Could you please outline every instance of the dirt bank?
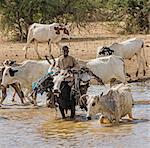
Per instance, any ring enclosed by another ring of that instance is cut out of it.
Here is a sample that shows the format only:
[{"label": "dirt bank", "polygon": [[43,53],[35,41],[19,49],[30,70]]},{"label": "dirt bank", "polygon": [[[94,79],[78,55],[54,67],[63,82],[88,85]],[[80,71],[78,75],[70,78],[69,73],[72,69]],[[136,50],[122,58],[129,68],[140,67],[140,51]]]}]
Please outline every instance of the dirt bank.
[{"label": "dirt bank", "polygon": [[[90,28],[82,29],[79,33],[76,29],[72,34],[75,39],[68,41],[67,40],[62,42],[62,45],[69,45],[70,47],[70,54],[77,58],[84,59],[88,59],[95,58],[96,54],[96,48],[99,46],[109,45],[114,42],[120,42],[125,40],[131,38],[135,37],[143,39],[145,43],[145,50],[146,56],[149,66],[150,67],[150,39],[150,35],[134,35],[122,36],[118,35],[109,28],[104,27],[97,24],[93,29],[89,27]],[[26,43],[12,42],[1,39],[0,40],[0,62],[4,61],[6,59],[12,59],[18,61],[16,62],[21,62],[25,60],[24,55],[25,51],[22,50]],[[134,57],[131,61],[127,60],[126,62],[127,72],[129,72],[132,76],[132,78],[135,78],[136,69],[137,65],[135,58]],[[39,48],[40,56],[41,54],[44,58],[44,55],[48,55],[47,44],[45,43],[46,44],[41,44],[40,43]],[[37,59],[37,56],[33,48],[33,44],[31,44],[29,49],[28,52],[28,58],[31,59]],[[52,45],[52,54],[56,57],[58,57],[59,53],[59,49],[55,46],[57,45]],[[150,77],[150,69],[148,68],[147,68],[145,77]],[[140,75],[138,77],[143,78],[142,74],[142,70],[140,70]]]}]

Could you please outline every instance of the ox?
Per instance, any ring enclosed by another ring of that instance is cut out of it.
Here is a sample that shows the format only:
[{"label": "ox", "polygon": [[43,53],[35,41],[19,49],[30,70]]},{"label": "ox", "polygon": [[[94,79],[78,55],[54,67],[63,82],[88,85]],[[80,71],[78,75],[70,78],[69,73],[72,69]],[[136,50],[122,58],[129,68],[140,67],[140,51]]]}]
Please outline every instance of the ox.
[{"label": "ox", "polygon": [[[91,96],[85,95],[87,96],[81,96],[88,100],[87,107],[88,113],[87,111],[87,116],[90,120],[90,117],[97,114],[97,113],[101,113],[102,114],[102,118],[100,120],[101,123],[105,123],[105,121],[109,123],[113,123],[113,121],[118,124],[120,119],[125,116],[126,116],[127,114],[132,121],[132,109],[133,99],[130,88],[129,87],[127,84],[125,85],[121,83],[121,84],[113,86],[108,92],[106,95],[103,95],[103,93],[99,96]],[[81,99],[83,99],[82,97]]]},{"label": "ox", "polygon": [[29,29],[27,39],[27,43],[25,47],[22,49],[26,50],[25,53],[25,58],[27,58],[27,50],[29,46],[29,45],[33,40],[34,42],[34,48],[38,56],[38,58],[41,58],[38,52],[38,43],[41,42],[48,42],[49,54],[51,54],[51,43],[57,43],[55,44],[59,46],[59,42],[63,39],[61,38],[68,38],[69,40],[70,36],[69,32],[69,26],[65,25],[61,25],[57,23],[49,24],[51,25],[45,24],[41,24],[35,23],[31,25]]},{"label": "ox", "polygon": [[102,57],[95,59],[93,59],[85,61],[81,61],[81,60],[79,61],[80,65],[83,65],[90,69],[95,75],[102,79],[103,83],[109,83],[110,81],[110,85],[112,85],[114,81],[115,80],[116,80],[120,81],[124,83],[126,82],[125,77],[125,68],[123,58],[116,56],[111,55],[113,56]]},{"label": "ox", "polygon": [[[32,91],[32,83],[39,79],[39,78],[45,74],[47,74],[48,68],[49,68],[49,64],[46,60],[42,61],[26,60],[28,61],[24,61],[20,66],[12,67],[6,67],[3,73],[2,81],[2,85],[5,87],[10,84],[12,84],[18,82],[20,83],[21,87],[27,89],[26,96]],[[36,95],[35,93],[33,97],[34,105],[36,105]]]},{"label": "ox", "polygon": [[[92,73],[89,69],[85,68],[82,68],[78,71],[72,71],[62,70],[58,75],[54,76],[54,81],[53,79],[54,85],[53,89],[55,101],[58,103],[59,107],[59,109],[63,118],[65,118],[65,114],[64,110],[66,110],[66,112],[69,108],[71,111],[71,118],[74,118],[75,114],[75,107],[78,103],[78,99],[79,99],[81,95],[85,94],[87,91],[88,86],[89,88],[89,82],[91,78],[95,78],[96,80],[102,84],[103,84],[102,80]],[[86,82],[86,85],[81,85],[81,82]]]},{"label": "ox", "polygon": [[[18,83],[14,83],[9,85],[13,87],[15,91],[13,95],[12,101],[14,101],[14,100],[16,93],[17,93],[20,98],[22,103],[24,104],[24,95],[21,89],[19,84]],[[6,66],[14,66],[12,67],[17,66],[19,65],[15,62],[17,61],[10,60],[6,60],[2,63],[3,65],[4,66],[0,67],[0,86],[2,82],[2,76]],[[1,105],[5,99],[7,95],[7,88],[2,86],[1,85],[2,93],[2,98],[0,102]]]},{"label": "ox", "polygon": [[[105,56],[110,55],[115,55],[120,56],[126,59],[131,59],[135,54],[137,58],[137,68],[136,77],[138,76],[139,70],[142,63],[143,69],[143,75],[145,76],[146,71],[145,70],[145,65],[147,65],[146,58],[145,59],[144,43],[141,39],[131,38],[133,39],[130,39],[120,43],[114,43],[111,45],[107,47],[98,47],[97,52],[97,57]],[[142,48],[143,50],[143,57],[142,54]]]}]

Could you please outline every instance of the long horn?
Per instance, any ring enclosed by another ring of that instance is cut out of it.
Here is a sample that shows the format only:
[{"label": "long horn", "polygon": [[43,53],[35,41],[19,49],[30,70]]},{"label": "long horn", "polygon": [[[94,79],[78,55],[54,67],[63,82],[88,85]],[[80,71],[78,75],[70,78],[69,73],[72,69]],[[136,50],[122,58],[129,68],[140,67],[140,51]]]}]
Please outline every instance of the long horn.
[{"label": "long horn", "polygon": [[47,60],[50,65],[52,64],[48,58],[49,57],[45,55],[46,60]]},{"label": "long horn", "polygon": [[54,58],[52,54],[51,56],[53,60],[53,64],[52,66],[53,68],[56,64],[55,58]]}]

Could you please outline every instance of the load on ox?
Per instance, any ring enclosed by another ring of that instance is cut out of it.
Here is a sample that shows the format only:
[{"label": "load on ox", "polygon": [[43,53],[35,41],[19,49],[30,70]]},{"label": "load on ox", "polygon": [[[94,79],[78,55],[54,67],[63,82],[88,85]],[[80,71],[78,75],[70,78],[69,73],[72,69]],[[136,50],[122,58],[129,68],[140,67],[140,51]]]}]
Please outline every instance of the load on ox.
[{"label": "load on ox", "polygon": [[59,107],[59,109],[63,118],[65,118],[65,112],[63,111],[71,110],[71,117],[73,118],[75,115],[75,107],[76,105],[80,105],[78,102],[79,99],[81,95],[86,94],[87,90],[89,86],[89,81],[93,78],[95,79],[103,85],[102,80],[95,75],[87,68],[81,68],[81,69],[77,71],[65,70],[59,70],[52,74],[50,73],[44,76],[36,82],[36,84],[33,90],[35,92],[43,94],[45,91],[47,95],[47,106],[53,108]]},{"label": "load on ox", "polygon": [[[54,76],[54,84],[53,91],[55,98],[54,96],[56,102],[59,106],[59,109],[63,118],[66,118],[65,113],[64,111],[71,110],[71,118],[74,118],[75,114],[75,106],[78,105],[80,106],[79,101],[80,96],[86,93],[89,86],[89,81],[93,78],[97,80],[100,84],[103,84],[102,80],[98,77],[91,71],[87,68],[82,68],[78,70],[61,70],[59,74]],[[86,82],[85,85],[82,85],[82,82]]]}]

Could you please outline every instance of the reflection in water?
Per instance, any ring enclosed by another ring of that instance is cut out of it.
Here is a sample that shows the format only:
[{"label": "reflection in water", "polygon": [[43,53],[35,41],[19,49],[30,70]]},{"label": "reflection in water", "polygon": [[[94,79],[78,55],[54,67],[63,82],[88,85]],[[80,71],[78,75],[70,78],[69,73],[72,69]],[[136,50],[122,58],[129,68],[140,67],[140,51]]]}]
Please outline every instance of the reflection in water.
[{"label": "reflection in water", "polygon": [[[7,109],[0,109],[0,143],[1,147],[42,147],[47,148],[52,147],[150,147],[149,142],[150,144],[150,105],[135,105],[133,109],[133,115],[136,120],[132,121],[125,119],[120,123],[120,126],[105,125],[99,124],[99,121],[95,118],[90,121],[86,121],[85,113],[80,110],[76,111],[78,115],[75,121],[71,121],[60,119],[60,114],[57,115],[57,118],[54,110],[45,107],[33,108],[30,106],[25,107],[23,106],[9,106],[3,106]],[[150,96],[149,85],[141,83],[139,84],[132,84],[131,87],[134,100],[150,100]],[[100,94],[106,88],[97,86],[91,86],[88,93],[93,94]],[[41,104],[41,102],[45,103],[45,100],[40,96],[38,99]],[[5,103],[12,104],[8,98]]]}]

